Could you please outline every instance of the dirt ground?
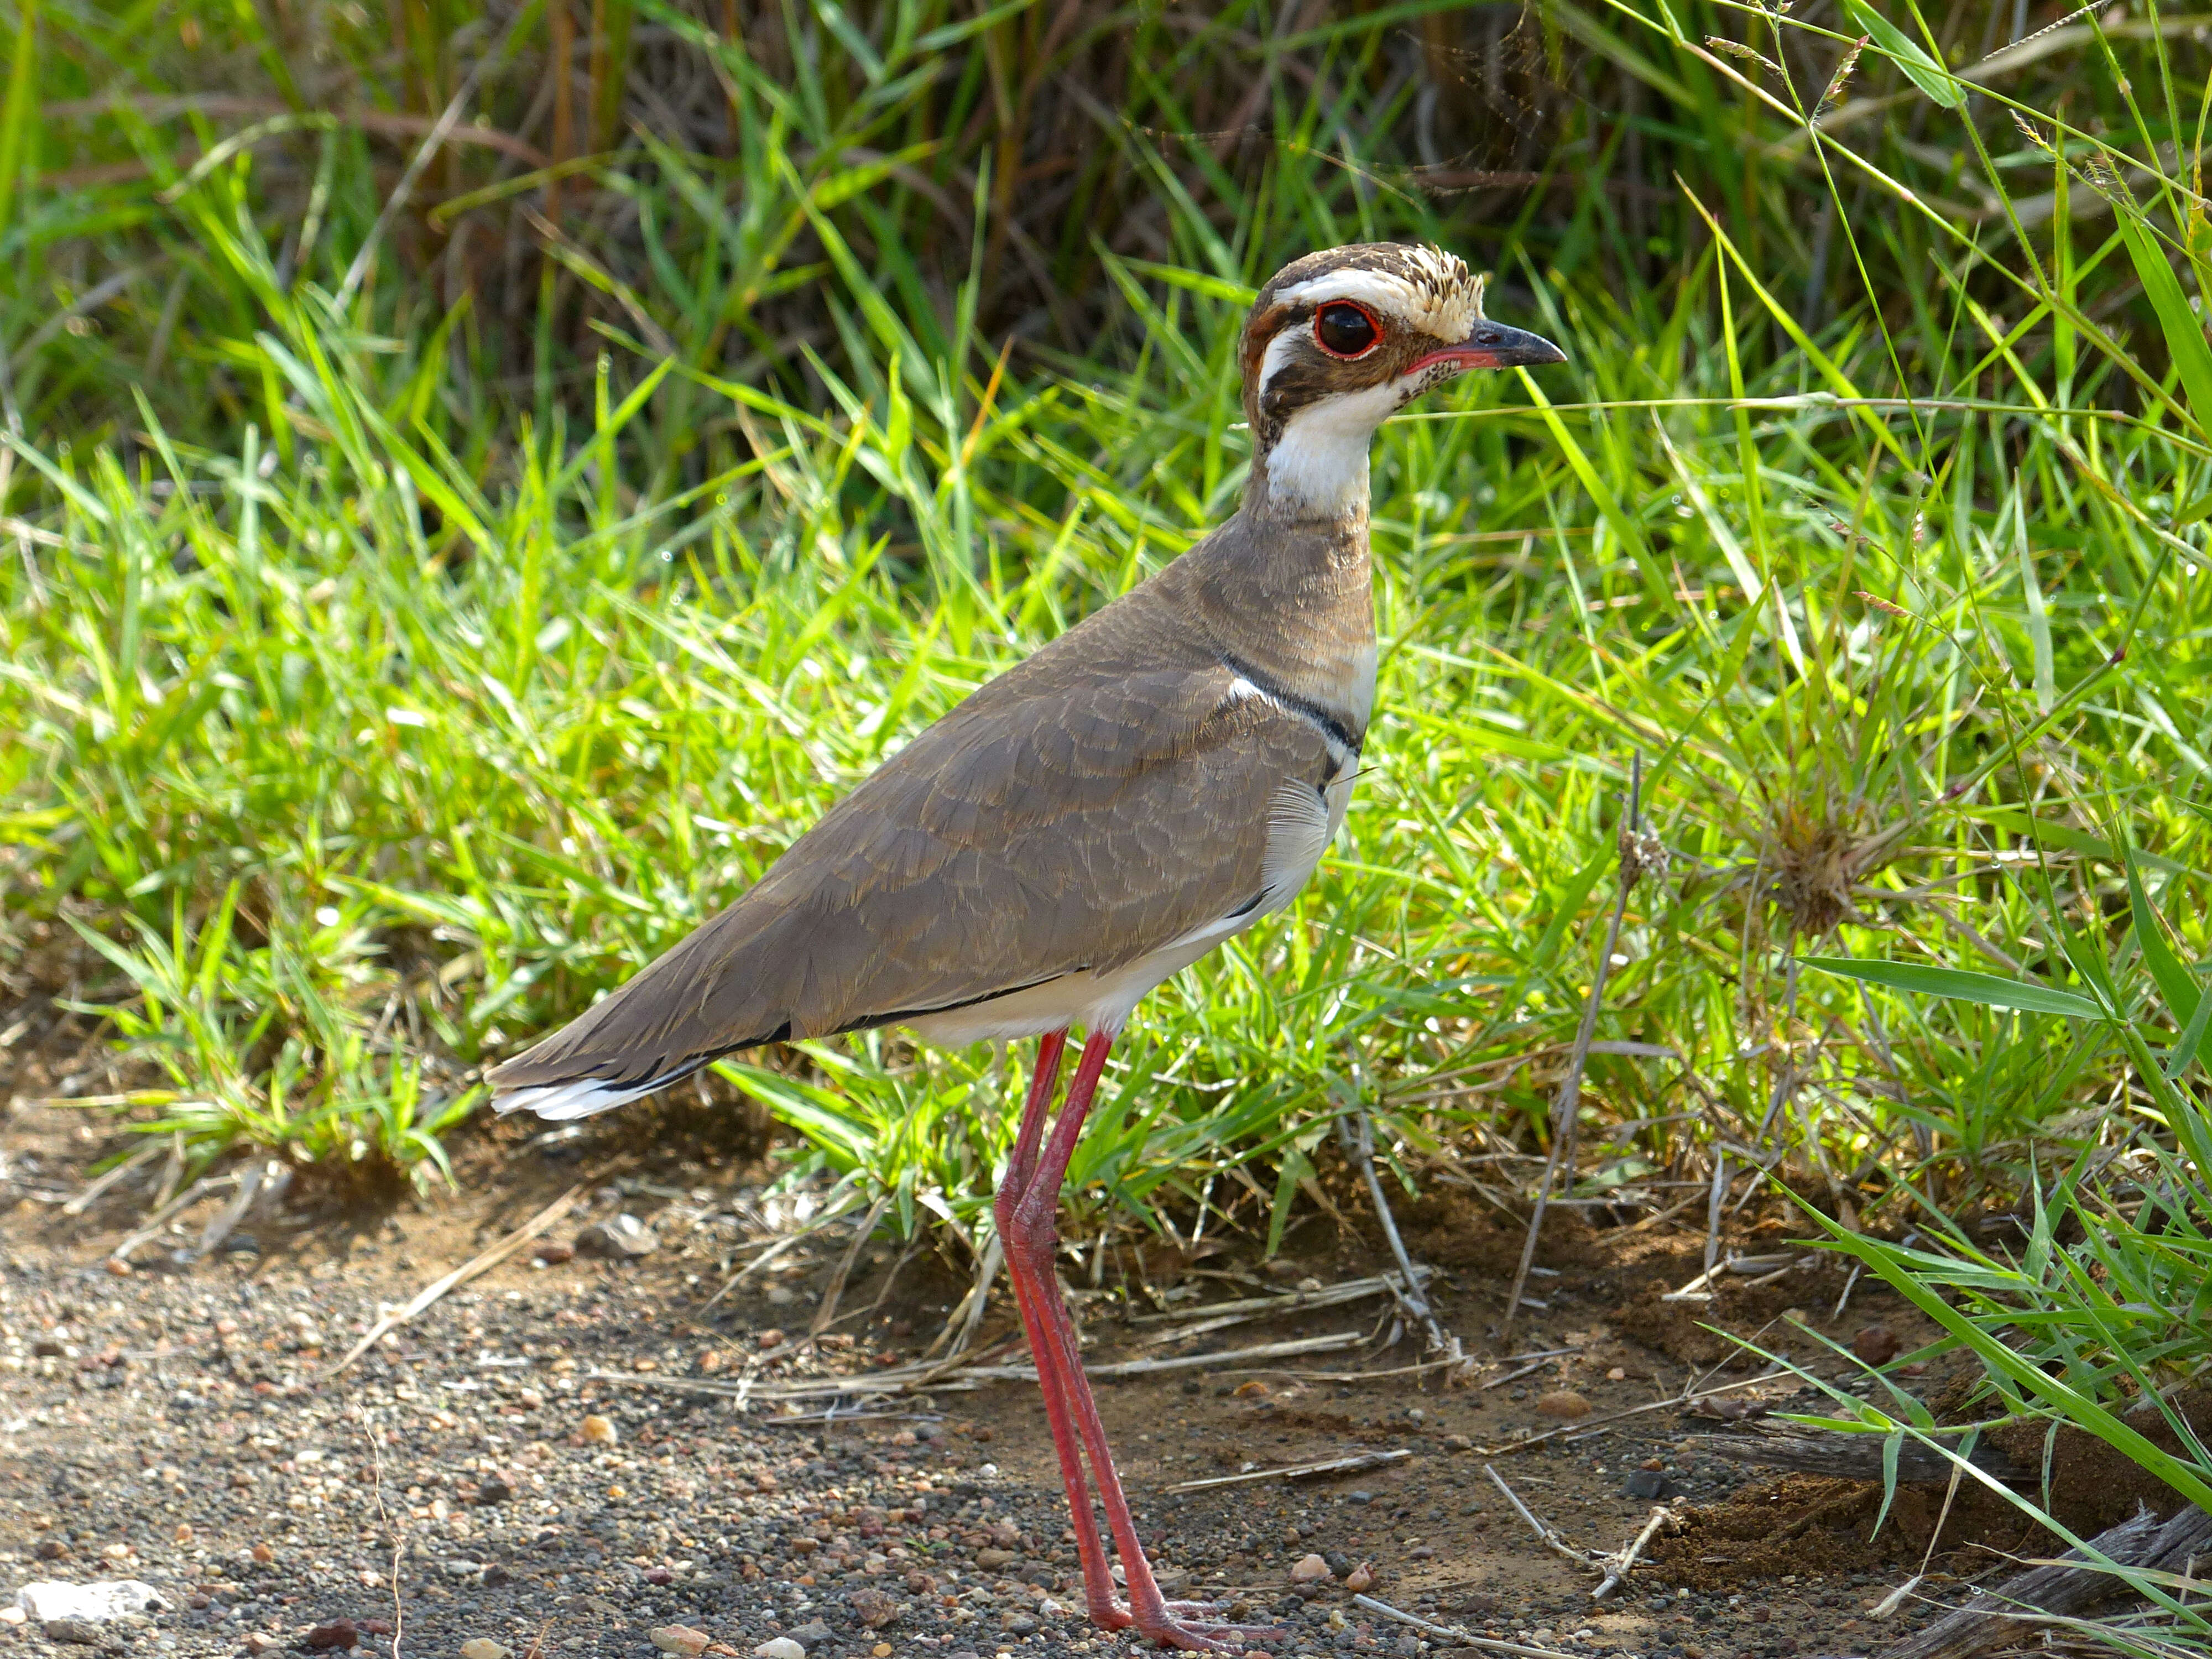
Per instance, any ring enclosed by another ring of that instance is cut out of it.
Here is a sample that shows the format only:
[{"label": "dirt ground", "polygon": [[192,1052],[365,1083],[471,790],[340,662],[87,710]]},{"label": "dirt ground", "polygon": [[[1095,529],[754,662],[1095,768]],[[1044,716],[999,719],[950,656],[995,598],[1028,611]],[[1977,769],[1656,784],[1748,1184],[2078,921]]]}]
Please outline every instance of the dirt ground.
[{"label": "dirt ground", "polygon": [[[106,1259],[145,1209],[143,1191],[64,1213],[92,1164],[122,1144],[100,1116],[17,1097],[0,1124],[0,1606],[31,1580],[140,1579],[167,1601],[149,1618],[62,1633],[147,1654],[227,1654],[356,1642],[363,1651],[484,1659],[537,1655],[659,1655],[696,1640],[740,1656],[782,1634],[826,1659],[1104,1653],[1133,1645],[1088,1626],[1041,1401],[1026,1381],[935,1387],[861,1423],[804,1420],[821,1406],[732,1401],[592,1376],[777,1383],[914,1361],[939,1333],[965,1285],[934,1256],[877,1245],[857,1259],[825,1342],[801,1343],[849,1237],[831,1229],[707,1306],[734,1263],[793,1214],[756,1158],[687,1146],[649,1117],[534,1148],[510,1125],[471,1143],[461,1198],[341,1202],[300,1192],[203,1260],[188,1252],[220,1197],[183,1213],[118,1276]],[[1708,1659],[1867,1652],[1917,1626],[1932,1601],[1877,1621],[1869,1609],[1922,1565],[1942,1493],[1908,1490],[1876,1534],[1877,1489],[1721,1460],[1704,1437],[1744,1429],[1735,1414],[1814,1407],[1790,1378],[1735,1389],[1691,1414],[1665,1401],[1754,1376],[1713,1325],[1850,1375],[1781,1322],[1793,1310],[1840,1342],[1879,1324],[1910,1351],[1929,1334],[1902,1304],[1861,1282],[1840,1319],[1832,1266],[1726,1280],[1712,1303],[1660,1302],[1702,1267],[1702,1232],[1562,1222],[1509,1342],[1497,1328],[1518,1231],[1445,1188],[1401,1213],[1414,1255],[1439,1268],[1438,1309],[1485,1366],[1456,1388],[1418,1371],[1419,1339],[1239,1368],[1229,1358],[1098,1388],[1142,1528],[1169,1583],[1284,1626],[1276,1654],[1453,1652],[1468,1635],[1575,1654]],[[1147,1261],[1152,1290],[1193,1305],[1376,1272],[1373,1242],[1317,1216],[1293,1231],[1279,1265],[1233,1248],[1197,1262]],[[337,1376],[328,1368],[377,1318],[574,1187],[579,1207],[545,1237],[553,1257],[587,1224],[635,1215],[658,1241],[638,1260],[512,1258],[441,1299]],[[1092,1365],[1389,1327],[1376,1300],[1160,1343],[1104,1295],[1078,1298]],[[1954,1601],[2030,1540],[2004,1513],[1954,1511],[1922,1594]],[[1547,1549],[1485,1473],[1487,1465],[1574,1545],[1620,1550],[1662,1504],[1672,1512],[1619,1596],[1593,1602],[1598,1573]],[[1411,1455],[1355,1474],[1176,1491],[1177,1483],[1364,1450]],[[77,1650],[24,1619],[0,1624],[0,1654]],[[1731,1242],[1741,1250],[1785,1250],[1801,1230],[1769,1218]],[[973,1352],[987,1359],[1018,1332],[1002,1292]],[[1350,1599],[1365,1594],[1457,1636],[1397,1623]],[[1297,1583],[1292,1565],[1317,1553],[1329,1576]],[[1933,1396],[1942,1364],[1905,1383]]]}]

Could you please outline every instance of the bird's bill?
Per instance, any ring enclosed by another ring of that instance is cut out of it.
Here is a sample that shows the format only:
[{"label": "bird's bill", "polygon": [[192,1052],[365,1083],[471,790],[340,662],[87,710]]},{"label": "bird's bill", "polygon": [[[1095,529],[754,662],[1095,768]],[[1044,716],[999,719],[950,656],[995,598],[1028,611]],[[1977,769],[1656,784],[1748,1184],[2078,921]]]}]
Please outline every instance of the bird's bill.
[{"label": "bird's bill", "polygon": [[1441,364],[1449,364],[1455,372],[1521,367],[1530,368],[1565,362],[1566,356],[1557,345],[1532,332],[1486,321],[1478,324],[1464,342],[1428,354],[1413,364],[1412,373]]}]

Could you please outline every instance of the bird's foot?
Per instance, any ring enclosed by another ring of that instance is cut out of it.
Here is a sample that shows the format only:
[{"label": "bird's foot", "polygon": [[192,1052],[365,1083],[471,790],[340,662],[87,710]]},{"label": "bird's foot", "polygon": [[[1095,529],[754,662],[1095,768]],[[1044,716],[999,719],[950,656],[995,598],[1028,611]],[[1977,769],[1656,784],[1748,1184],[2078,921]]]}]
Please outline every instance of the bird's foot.
[{"label": "bird's foot", "polygon": [[1253,1644],[1286,1640],[1289,1632],[1283,1627],[1219,1622],[1211,1618],[1228,1604],[1208,1601],[1167,1601],[1161,1604],[1159,1613],[1151,1619],[1140,1616],[1117,1601],[1103,1609],[1091,1608],[1091,1622],[1112,1631],[1134,1627],[1139,1635],[1164,1647],[1193,1652],[1237,1653]]}]

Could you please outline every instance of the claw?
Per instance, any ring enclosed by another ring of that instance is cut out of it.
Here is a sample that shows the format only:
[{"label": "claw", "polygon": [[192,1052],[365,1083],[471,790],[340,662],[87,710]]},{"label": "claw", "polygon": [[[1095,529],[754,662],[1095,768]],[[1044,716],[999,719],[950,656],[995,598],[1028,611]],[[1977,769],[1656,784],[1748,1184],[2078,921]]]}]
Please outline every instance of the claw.
[{"label": "claw", "polygon": [[1205,1616],[1223,1610],[1227,1602],[1168,1601],[1163,1610],[1170,1616],[1149,1625],[1136,1617],[1126,1605],[1116,1601],[1103,1610],[1090,1609],[1091,1622],[1103,1628],[1116,1631],[1135,1627],[1139,1634],[1162,1646],[1188,1651],[1235,1653],[1249,1643],[1286,1641],[1291,1632],[1285,1627],[1267,1626],[1251,1626],[1217,1622]]},{"label": "claw", "polygon": [[1138,1632],[1163,1647],[1190,1651],[1217,1653],[1238,1653],[1251,1642],[1282,1640],[1289,1634],[1280,1628],[1211,1623],[1186,1624],[1170,1618],[1149,1627],[1140,1622]]}]

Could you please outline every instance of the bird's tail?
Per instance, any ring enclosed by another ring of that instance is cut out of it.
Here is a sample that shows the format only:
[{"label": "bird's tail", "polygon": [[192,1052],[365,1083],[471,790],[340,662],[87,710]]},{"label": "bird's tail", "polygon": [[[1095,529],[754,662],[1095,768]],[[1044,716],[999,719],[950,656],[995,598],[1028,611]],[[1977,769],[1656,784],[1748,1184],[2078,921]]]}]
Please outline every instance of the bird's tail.
[{"label": "bird's tail", "polygon": [[669,1086],[699,1070],[704,1060],[689,1063],[679,1069],[638,1081],[584,1077],[501,1089],[495,1078],[492,1105],[501,1115],[526,1111],[548,1121],[568,1121],[606,1111]]}]

